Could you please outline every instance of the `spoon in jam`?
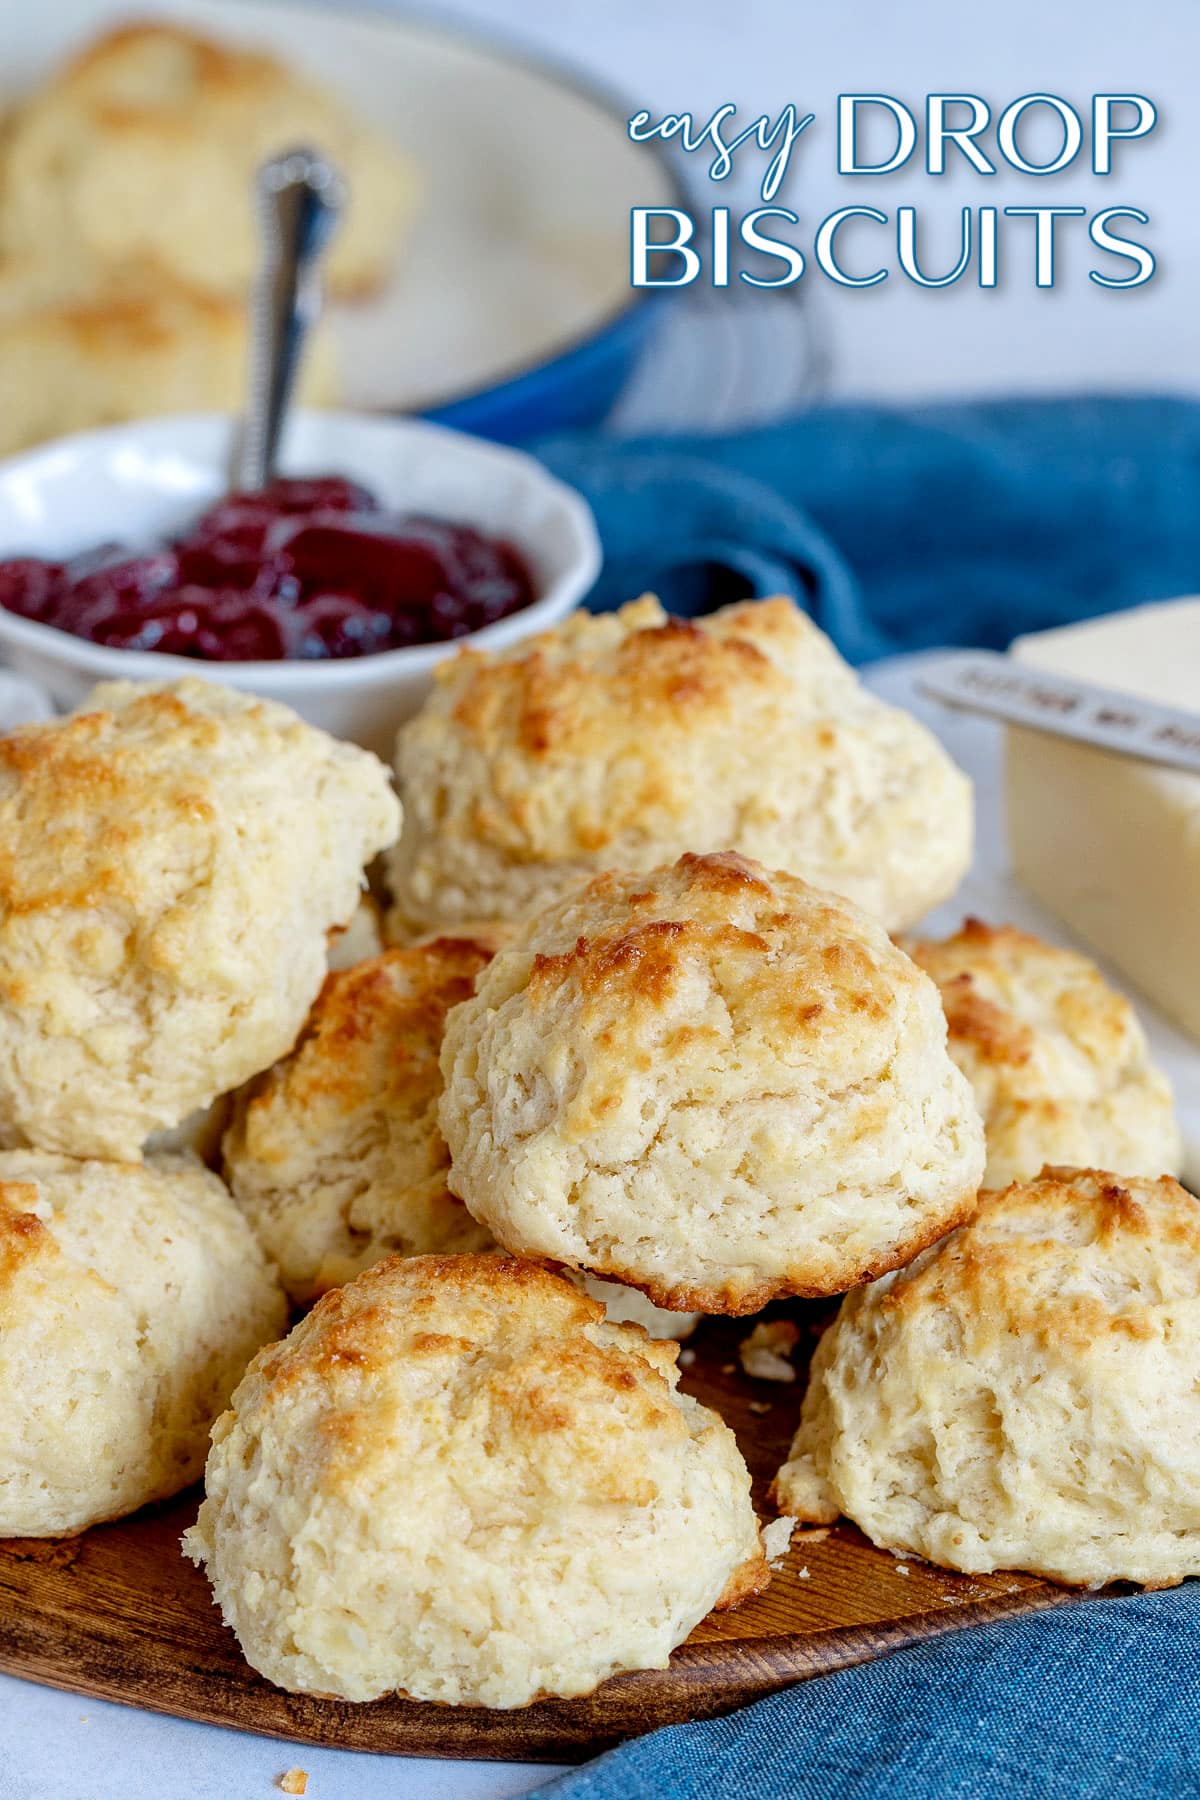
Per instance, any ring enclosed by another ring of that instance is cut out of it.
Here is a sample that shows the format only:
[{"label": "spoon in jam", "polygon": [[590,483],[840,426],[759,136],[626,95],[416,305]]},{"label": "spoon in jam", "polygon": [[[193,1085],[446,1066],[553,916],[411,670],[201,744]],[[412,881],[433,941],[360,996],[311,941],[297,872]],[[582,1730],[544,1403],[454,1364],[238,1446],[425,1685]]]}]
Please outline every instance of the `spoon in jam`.
[{"label": "spoon in jam", "polygon": [[300,146],[267,160],[258,171],[256,199],[260,234],[260,264],[251,302],[248,399],[235,456],[234,489],[243,494],[260,492],[272,483],[281,430],[294,387],[307,333],[319,315],[321,300],[319,269],[321,256],[336,228],[345,200],[345,185],[339,172],[323,154]]},{"label": "spoon in jam", "polygon": [[0,609],[107,647],[225,663],[357,657],[465,637],[530,604],[535,597],[534,574],[517,546],[462,522],[386,508],[355,481],[336,473],[281,477],[275,474],[276,451],[308,330],[320,309],[318,266],[345,197],[341,179],[325,157],[299,148],[265,163],[257,184],[263,253],[252,306],[249,397],[233,467],[234,488],[172,538],[141,546],[108,543],[61,564],[26,556],[0,561]]}]

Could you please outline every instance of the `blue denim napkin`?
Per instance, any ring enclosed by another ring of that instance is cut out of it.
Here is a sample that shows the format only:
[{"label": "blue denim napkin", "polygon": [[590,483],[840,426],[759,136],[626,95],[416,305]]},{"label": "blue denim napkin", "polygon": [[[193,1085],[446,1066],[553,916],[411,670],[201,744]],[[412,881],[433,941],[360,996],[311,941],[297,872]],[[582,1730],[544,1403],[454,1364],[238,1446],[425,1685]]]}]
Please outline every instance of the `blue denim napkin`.
[{"label": "blue denim napkin", "polygon": [[1190,1585],[1165,1593],[1079,1602],[1029,1618],[970,1628],[864,1666],[813,1679],[723,1719],[675,1727],[638,1739],[535,1791],[558,1800],[884,1800],[1180,1800],[1200,1794],[1200,1587]]},{"label": "blue denim napkin", "polygon": [[951,643],[1003,647],[1018,633],[1200,588],[1200,403],[1171,397],[1115,397],[978,403],[907,410],[854,406],[816,409],[778,426],[724,438],[632,440],[593,436],[544,440],[532,446],[553,469],[584,492],[596,512],[607,563],[589,606],[605,608],[653,589],[675,613],[694,614],[738,595],[784,592],[802,601],[852,661]]}]

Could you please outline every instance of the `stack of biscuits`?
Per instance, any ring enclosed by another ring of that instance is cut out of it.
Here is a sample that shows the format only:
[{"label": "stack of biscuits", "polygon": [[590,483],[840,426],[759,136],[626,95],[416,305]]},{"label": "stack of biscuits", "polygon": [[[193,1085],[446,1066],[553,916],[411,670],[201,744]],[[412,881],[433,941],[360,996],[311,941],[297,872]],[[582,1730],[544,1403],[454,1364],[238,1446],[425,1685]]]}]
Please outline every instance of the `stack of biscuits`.
[{"label": "stack of biscuits", "polygon": [[[327,284],[336,298],[365,298],[383,286],[414,206],[414,174],[392,145],[326,89],[258,50],[214,41],[169,21],[123,25],[86,47],[10,110],[0,136],[0,455],[69,432],[152,414],[239,407],[245,387],[246,302],[256,262],[253,186],[256,167],[268,157],[301,145],[323,149],[347,177],[351,200],[327,258]],[[303,373],[307,399],[328,405],[336,396],[336,374],[327,337],[318,332]]]},{"label": "stack of biscuits", "polygon": [[[905,935],[956,888],[972,857],[971,787],[920,723],[875,698],[790,601],[751,602],[683,623],[648,598],[494,654],[464,653],[440,666],[432,696],[399,734],[395,797],[383,765],[270,705],[202,683],[101,687],[77,714],[0,739],[0,1535],[70,1533],[186,1487],[205,1463],[205,1500],[185,1540],[253,1667],[284,1688],[363,1702],[385,1694],[502,1708],[589,1691],[616,1671],[658,1667],[711,1609],[738,1603],[770,1578],[745,1461],[726,1423],[679,1388],[678,1343],[704,1317],[846,1295],[817,1352],[794,1445],[772,1491],[782,1512],[820,1522],[846,1514],[880,1546],[961,1569],[1026,1568],[1069,1583],[1171,1582],[1200,1571],[1200,1207],[1176,1182],[1181,1150],[1169,1093],[1131,1008],[1083,957],[975,920],[943,943]],[[383,851],[387,910],[360,905],[364,868]]]}]

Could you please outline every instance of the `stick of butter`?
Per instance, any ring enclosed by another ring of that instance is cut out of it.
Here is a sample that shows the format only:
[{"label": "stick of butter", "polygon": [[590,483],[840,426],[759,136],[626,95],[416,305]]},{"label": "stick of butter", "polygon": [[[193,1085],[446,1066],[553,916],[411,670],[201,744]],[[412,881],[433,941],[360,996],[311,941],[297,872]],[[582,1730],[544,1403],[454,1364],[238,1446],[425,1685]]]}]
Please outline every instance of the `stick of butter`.
[{"label": "stick of butter", "polygon": [[[1025,887],[1101,955],[1106,957],[1191,1036],[1200,1040],[1200,778],[1021,728],[1006,731],[1006,795],[1009,843],[1014,870]],[[1200,710],[1200,597],[1153,605],[1017,640],[1012,653],[1023,663],[1173,705]]]}]

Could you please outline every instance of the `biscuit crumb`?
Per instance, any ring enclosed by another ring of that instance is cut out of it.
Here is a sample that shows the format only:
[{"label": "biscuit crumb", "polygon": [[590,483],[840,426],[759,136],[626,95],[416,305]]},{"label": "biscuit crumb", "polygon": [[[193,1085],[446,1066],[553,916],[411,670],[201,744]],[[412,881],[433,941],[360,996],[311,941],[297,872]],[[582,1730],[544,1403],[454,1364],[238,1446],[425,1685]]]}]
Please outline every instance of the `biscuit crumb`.
[{"label": "biscuit crumb", "polygon": [[721,1365],[720,1372],[724,1375],[735,1374],[737,1365],[733,1363],[726,1363]]},{"label": "biscuit crumb", "polygon": [[907,1577],[910,1572],[908,1565],[899,1562],[896,1566],[896,1572],[902,1576]]},{"label": "biscuit crumb", "polygon": [[790,1384],[796,1380],[796,1371],[789,1359],[799,1339],[799,1328],[789,1320],[777,1319],[758,1323],[747,1338],[740,1343],[738,1353],[743,1371],[753,1379]]},{"label": "biscuit crumb", "polygon": [[690,1367],[695,1363],[696,1357],[695,1349],[685,1348],[679,1352],[678,1362],[681,1367]]},{"label": "biscuit crumb", "polygon": [[764,1415],[770,1411],[770,1403],[765,1401],[752,1401],[748,1403],[748,1410],[752,1413],[758,1415]]},{"label": "biscuit crumb", "polygon": [[762,1528],[762,1539],[764,1552],[770,1565],[774,1568],[778,1566],[787,1553],[795,1526],[795,1520],[785,1515],[773,1520]]},{"label": "biscuit crumb", "polygon": [[804,1580],[810,1579],[810,1572],[807,1566],[803,1566],[798,1572],[798,1578]]},{"label": "biscuit crumb", "polygon": [[797,1531],[795,1535],[796,1542],[820,1543],[825,1541],[830,1535],[830,1527],[816,1527]]},{"label": "biscuit crumb", "polygon": [[277,1786],[284,1793],[294,1796],[302,1796],[306,1794],[308,1778],[307,1772],[295,1766],[278,1778]]}]

